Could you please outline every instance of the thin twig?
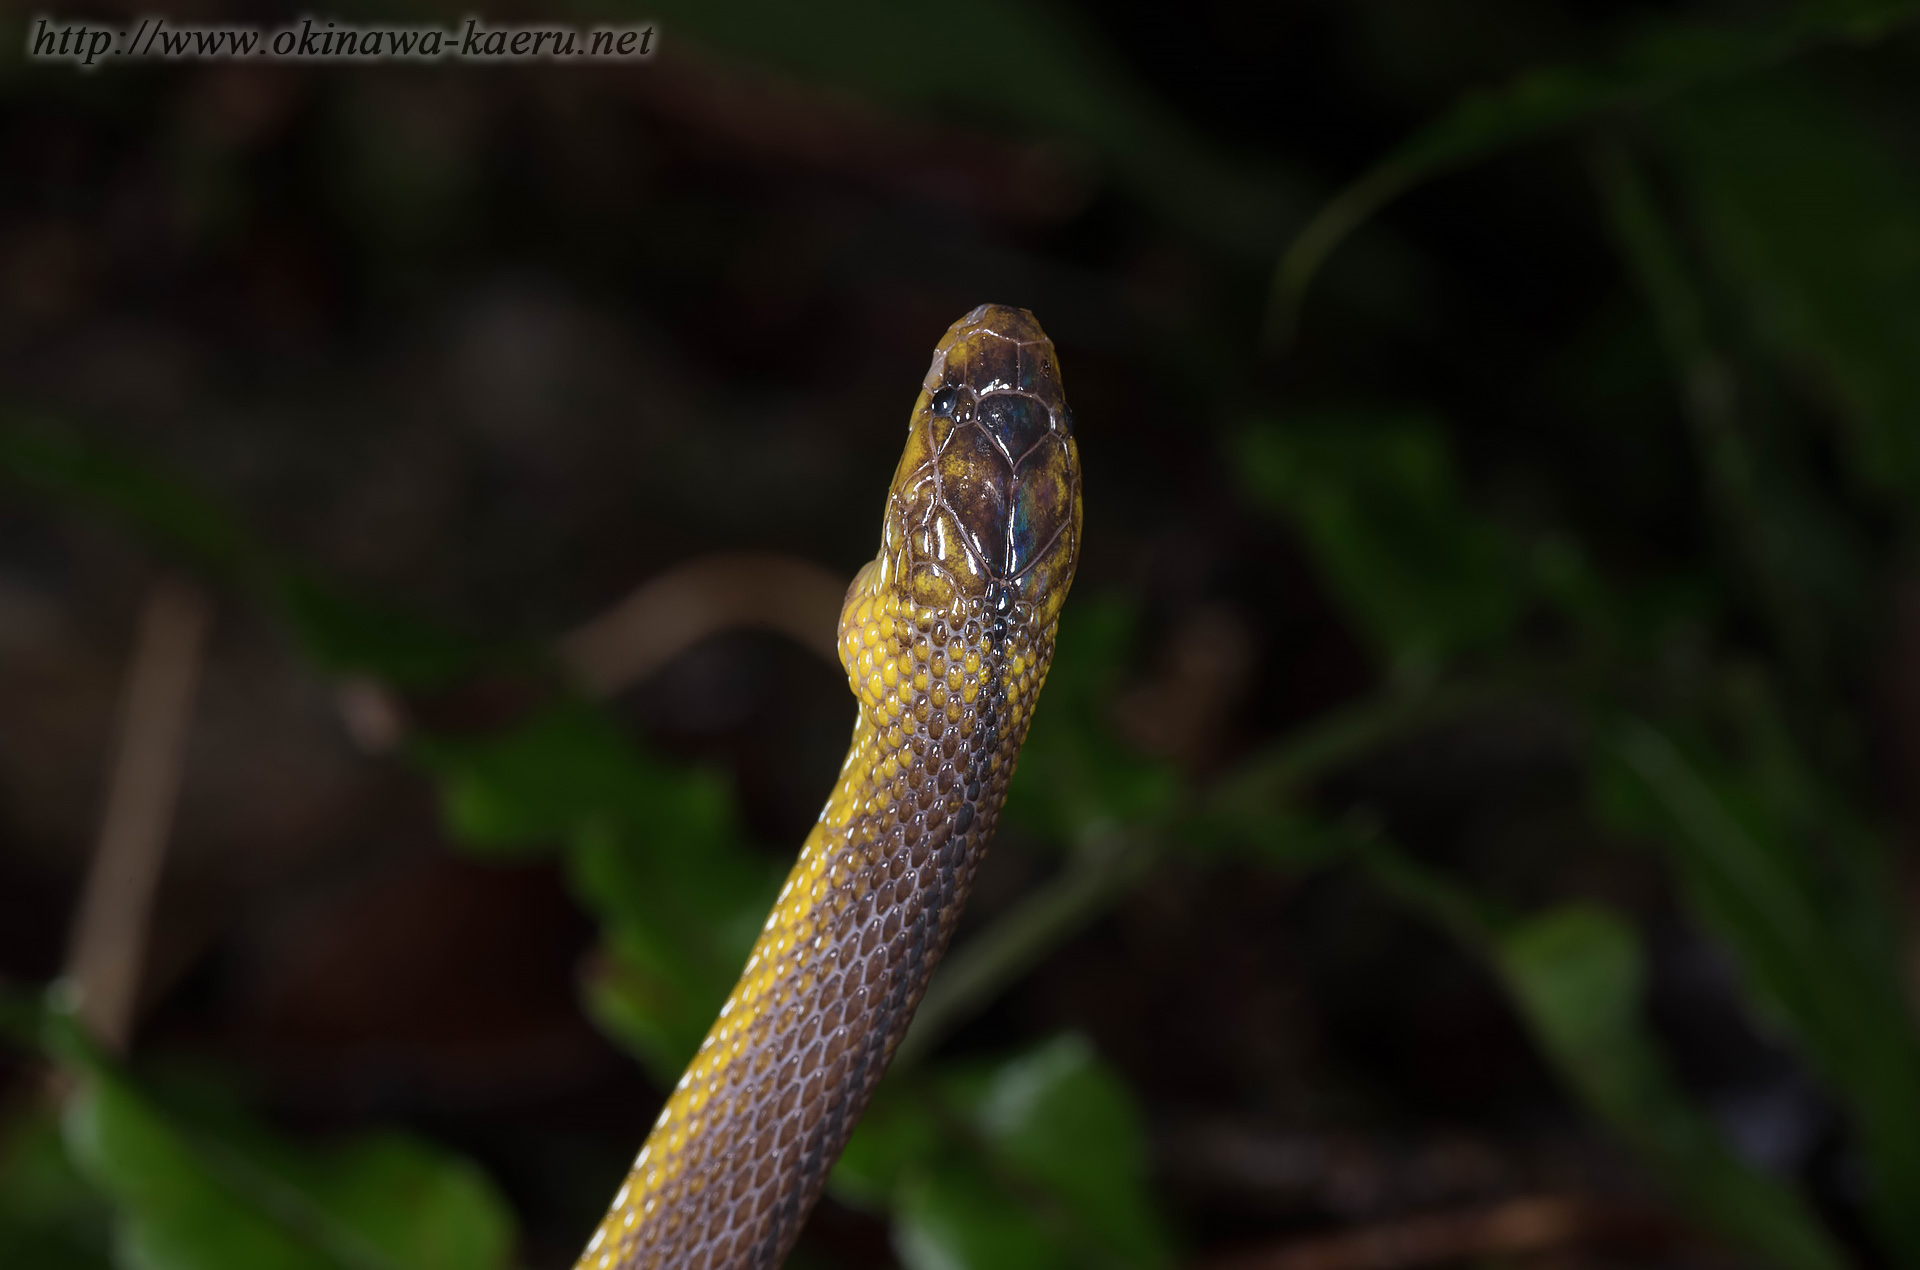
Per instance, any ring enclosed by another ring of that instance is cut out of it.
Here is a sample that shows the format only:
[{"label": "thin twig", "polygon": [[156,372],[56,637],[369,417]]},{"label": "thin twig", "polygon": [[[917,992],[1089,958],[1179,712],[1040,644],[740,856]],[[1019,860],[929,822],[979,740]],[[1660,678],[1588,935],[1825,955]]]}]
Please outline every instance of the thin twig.
[{"label": "thin twig", "polygon": [[[1271,283],[1263,339],[1270,351],[1286,352],[1298,331],[1306,288],[1337,247],[1393,201],[1423,183],[1489,159],[1505,151],[1626,108],[1649,106],[1703,83],[1766,68],[1831,42],[1869,42],[1914,20],[1910,7],[1884,5],[1869,13],[1830,5],[1792,6],[1766,28],[1746,31],[1716,25],[1695,27],[1676,40],[1683,28],[1667,28],[1658,38],[1640,42],[1596,66],[1537,69],[1495,90],[1474,96],[1425,125],[1363,175],[1326,202],[1283,252]],[[1674,58],[1672,49],[1690,47],[1687,58]]]},{"label": "thin twig", "polygon": [[1251,808],[1271,809],[1282,805],[1295,792],[1345,763],[1353,762],[1391,739],[1413,735],[1452,719],[1522,695],[1546,678],[1536,672],[1522,671],[1497,682],[1466,682],[1420,685],[1410,689],[1394,685],[1328,713],[1247,757],[1213,783],[1205,797],[1216,809]]},{"label": "thin twig", "polygon": [[[606,612],[556,642],[560,659],[584,689],[603,697],[644,679],[695,643],[729,629],[758,626],[786,634],[836,664],[835,626],[845,584],[825,569],[788,555],[731,553],[701,557],[654,578]],[[1132,889],[1173,844],[1165,827],[1134,826],[1086,844],[1058,875],[1029,894],[954,952],[936,975],[894,1060],[897,1069],[911,1066]],[[1499,685],[1395,686],[1332,713],[1249,758],[1199,796],[1201,814],[1230,818],[1236,812],[1268,813],[1315,779],[1394,737],[1405,736],[1526,690],[1523,676]],[[356,682],[342,686],[342,711],[368,748],[388,749],[405,727],[398,703],[379,684]]]},{"label": "thin twig", "polygon": [[133,1026],[154,896],[161,873],[180,777],[210,607],[201,590],[179,579],[164,578],[152,587],[143,613],[121,712],[118,738],[100,835],[76,919],[66,977],[78,993],[79,1018],[96,1040],[111,1051],[124,1052]]},{"label": "thin twig", "polygon": [[[652,578],[606,610],[555,641],[554,654],[577,686],[593,697],[610,697],[644,680],[701,641],[735,629],[762,629],[784,634],[830,664],[838,666],[837,621],[848,581],[800,557],[776,553],[720,553],[696,557]],[[411,725],[405,705],[388,685],[364,676],[348,676],[336,684],[336,705],[351,737],[366,753],[388,753],[398,745]]]},{"label": "thin twig", "polygon": [[942,967],[930,986],[894,1058],[893,1069],[902,1070],[919,1061],[961,1024],[971,1018],[1129,890],[1161,855],[1161,842],[1155,837],[1136,834],[1099,839],[1081,851],[1056,877],[1027,894],[980,935],[968,941]]},{"label": "thin twig", "polygon": [[1201,1270],[1411,1270],[1415,1267],[1536,1253],[1586,1242],[1604,1236],[1653,1233],[1656,1223],[1648,1214],[1577,1197],[1533,1197],[1516,1199],[1487,1208],[1399,1220],[1336,1235],[1295,1240],[1276,1247],[1245,1251],[1201,1262]]},{"label": "thin twig", "polygon": [[[1133,826],[1091,843],[1056,877],[1032,892],[955,951],[939,969],[894,1060],[897,1067],[911,1065],[1128,893],[1176,844],[1170,829]],[[1340,709],[1250,757],[1198,797],[1202,816],[1276,810],[1317,779],[1392,739],[1411,735],[1516,693],[1513,685],[1466,685],[1414,693],[1393,689]]]},{"label": "thin twig", "polygon": [[649,676],[690,646],[725,630],[755,626],[784,634],[837,665],[836,628],[847,580],[799,557],[772,553],[724,553],[700,557],[653,578],[614,607],[561,639],[557,647],[562,662],[584,688],[596,695],[609,696]]}]

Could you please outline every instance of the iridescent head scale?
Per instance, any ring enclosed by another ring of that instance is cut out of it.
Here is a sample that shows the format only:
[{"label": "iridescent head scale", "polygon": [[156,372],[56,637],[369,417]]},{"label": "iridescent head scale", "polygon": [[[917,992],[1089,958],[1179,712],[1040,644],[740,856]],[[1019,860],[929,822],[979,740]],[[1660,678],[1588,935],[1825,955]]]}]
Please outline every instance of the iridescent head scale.
[{"label": "iridescent head scale", "polygon": [[578,1266],[578,1270],[771,1270],[783,1261],[902,1036],[953,933],[994,826],[1053,651],[1056,622],[1073,576],[1082,529],[1078,455],[1053,346],[1027,311],[986,304],[965,315],[941,339],[912,414],[905,451],[889,491],[879,554],[855,576],[839,620],[839,648],[860,712],[836,788],[801,851],[732,994],[673,1093]]}]

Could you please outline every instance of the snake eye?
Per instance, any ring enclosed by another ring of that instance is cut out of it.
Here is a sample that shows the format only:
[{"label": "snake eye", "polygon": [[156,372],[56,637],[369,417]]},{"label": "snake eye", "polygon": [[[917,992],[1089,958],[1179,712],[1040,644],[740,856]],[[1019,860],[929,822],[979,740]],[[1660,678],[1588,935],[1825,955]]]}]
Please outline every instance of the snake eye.
[{"label": "snake eye", "polygon": [[959,391],[953,386],[948,385],[936,392],[931,399],[930,406],[935,415],[952,418]]}]

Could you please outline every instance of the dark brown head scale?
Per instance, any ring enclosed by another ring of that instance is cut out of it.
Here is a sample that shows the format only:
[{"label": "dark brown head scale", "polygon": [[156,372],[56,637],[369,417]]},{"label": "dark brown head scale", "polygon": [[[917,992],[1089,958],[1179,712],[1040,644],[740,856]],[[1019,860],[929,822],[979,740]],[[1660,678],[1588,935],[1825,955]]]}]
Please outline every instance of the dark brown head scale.
[{"label": "dark brown head scale", "polygon": [[903,550],[897,564],[921,601],[942,606],[957,595],[1048,622],[1056,615],[1076,562],[1081,519],[1077,451],[1053,345],[1029,312],[1008,306],[982,305],[954,324],[939,343],[914,412],[911,434],[896,483],[888,539],[897,523]]}]

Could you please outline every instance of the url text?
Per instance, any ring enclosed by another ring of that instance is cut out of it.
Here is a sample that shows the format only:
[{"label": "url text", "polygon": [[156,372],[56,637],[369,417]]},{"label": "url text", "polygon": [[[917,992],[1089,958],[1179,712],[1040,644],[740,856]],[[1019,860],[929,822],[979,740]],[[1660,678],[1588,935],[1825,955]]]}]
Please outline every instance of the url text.
[{"label": "url text", "polygon": [[650,57],[656,45],[653,25],[597,26],[587,30],[555,24],[490,26],[472,15],[453,27],[357,25],[311,16],[270,30],[243,24],[188,24],[150,15],[122,26],[39,17],[29,23],[26,52],[31,60],[67,62],[86,70],[111,61],[275,60],[308,62],[447,61],[496,62],[538,60],[635,60]]}]

